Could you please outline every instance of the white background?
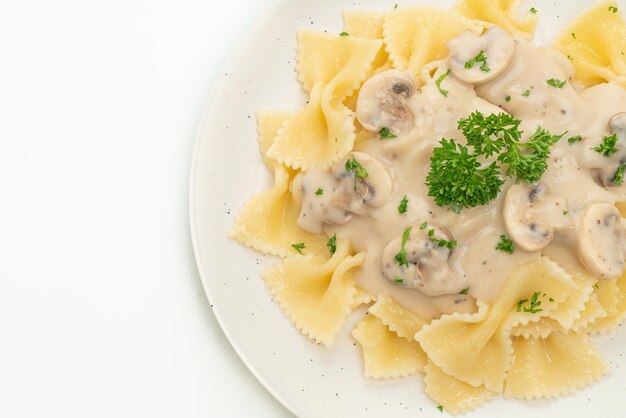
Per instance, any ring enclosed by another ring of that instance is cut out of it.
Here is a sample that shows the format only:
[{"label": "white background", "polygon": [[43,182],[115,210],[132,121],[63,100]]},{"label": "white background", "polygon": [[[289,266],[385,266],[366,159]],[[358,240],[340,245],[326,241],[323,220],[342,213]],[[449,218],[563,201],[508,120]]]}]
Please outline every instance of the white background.
[{"label": "white background", "polygon": [[288,416],[287,412],[253,378],[225,340],[211,312],[197,274],[190,243],[188,221],[188,178],[195,134],[207,96],[237,42],[271,0],[155,0],[61,1],[29,0],[0,0],[0,417],[131,417]]}]

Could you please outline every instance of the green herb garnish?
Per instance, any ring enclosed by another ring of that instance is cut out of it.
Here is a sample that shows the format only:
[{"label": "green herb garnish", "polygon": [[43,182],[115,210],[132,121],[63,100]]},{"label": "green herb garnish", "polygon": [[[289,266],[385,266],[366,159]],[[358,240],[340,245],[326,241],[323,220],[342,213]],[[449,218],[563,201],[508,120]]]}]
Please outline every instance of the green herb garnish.
[{"label": "green herb garnish", "polygon": [[302,252],[301,250],[305,248],[305,244],[303,243],[299,243],[297,244],[292,244],[291,247],[295,249],[298,253],[302,254]]},{"label": "green herb garnish", "polygon": [[548,80],[547,79],[547,84],[555,88],[563,88],[566,83],[566,81],[564,80],[560,80],[553,78]]},{"label": "green herb garnish", "polygon": [[344,37],[349,36],[349,33],[344,31],[340,33],[340,36]]},{"label": "green herb garnish", "polygon": [[442,414],[443,412],[443,407],[442,405],[438,405],[437,408]]},{"label": "green herb garnish", "polygon": [[500,235],[500,241],[496,244],[496,249],[510,254],[513,254],[514,250],[514,245],[511,239],[510,239],[504,235]]},{"label": "green herb garnish", "polygon": [[459,293],[462,294],[467,295],[468,293],[469,287],[465,288]]},{"label": "green herb garnish", "polygon": [[577,39],[577,37],[575,33],[573,32],[572,31],[571,35],[573,39]]},{"label": "green herb garnish", "polygon": [[355,157],[352,157],[352,158],[346,161],[345,166],[346,170],[351,173],[353,173],[356,178],[366,178],[368,177],[368,173],[366,169],[358,162]]},{"label": "green herb garnish", "polygon": [[407,209],[408,201],[407,197],[408,196],[404,195],[397,209],[400,214],[404,214],[407,212],[408,208]]},{"label": "green herb garnish", "polygon": [[394,282],[401,284],[403,283],[403,278],[398,276],[397,275],[394,279]]},{"label": "green herb garnish", "polygon": [[616,172],[612,181],[615,185],[620,186],[622,185],[623,181],[624,172],[626,168],[626,164],[621,163],[616,171]]},{"label": "green herb garnish", "polygon": [[[541,311],[544,309],[539,308],[542,302],[538,300],[538,299],[541,294],[540,290],[532,294],[531,300],[523,299],[517,302],[517,312],[524,312],[533,314]],[[529,302],[530,302],[530,307],[525,307],[524,305]]]},{"label": "green herb garnish", "polygon": [[569,212],[568,210],[564,210],[563,213],[564,216],[567,216]]},{"label": "green herb garnish", "polygon": [[424,230],[427,226],[428,225],[427,222],[423,222],[420,226],[419,228],[420,230]]},{"label": "green herb garnish", "polygon": [[404,266],[408,267],[408,261],[406,255],[406,251],[405,246],[407,241],[408,241],[411,231],[412,227],[407,227],[404,231],[403,233],[401,247],[400,251],[396,254],[394,258],[395,262],[399,264],[400,266]]},{"label": "green herb garnish", "polygon": [[489,72],[490,70],[488,65],[486,56],[484,54],[484,50],[481,50],[476,56],[472,58],[464,64],[465,69],[472,69],[476,64],[481,63],[480,68],[483,72]]},{"label": "green herb garnish", "polygon": [[511,100],[511,96],[509,95],[505,97],[505,101],[508,102],[512,101]]},{"label": "green herb garnish", "polygon": [[522,94],[523,97],[529,97],[530,93],[530,90],[528,89],[526,89]]},{"label": "green herb garnish", "polygon": [[389,128],[385,127],[384,127],[380,130],[379,135],[380,133],[380,139],[393,139],[398,137],[390,131]]},{"label": "green herb garnish", "polygon": [[336,251],[336,233],[334,236],[330,238],[326,244],[327,248],[328,247],[331,254],[332,255],[334,255]]},{"label": "green herb garnish", "polygon": [[322,188],[318,188],[315,192],[315,196],[316,195],[318,196],[323,195],[324,191]]},{"label": "green herb garnish", "polygon": [[538,10],[534,7],[531,7],[530,9],[530,13],[535,14],[537,14]]},{"label": "green herb garnish", "polygon": [[569,144],[573,144],[582,140],[582,136],[578,135],[576,136],[574,136],[567,139],[569,140],[567,140]]},{"label": "green herb garnish", "polygon": [[438,77],[438,78],[435,82],[436,85],[440,93],[445,97],[447,97],[449,92],[449,91],[442,88],[441,89],[441,84],[444,79],[450,75],[450,70],[447,71],[447,72]]},{"label": "green herb garnish", "polygon": [[613,13],[617,13],[618,11],[618,7],[617,7],[613,5],[612,5],[608,7],[608,10]]},{"label": "green herb garnish", "polygon": [[605,156],[605,157],[609,157],[618,151],[618,150],[615,146],[617,142],[617,134],[612,134],[612,135],[604,137],[602,143],[596,147],[591,148],[595,151]]},{"label": "green herb garnish", "polygon": [[562,135],[553,135],[539,127],[536,132],[531,136],[527,142],[519,142],[510,144],[508,150],[499,156],[498,160],[508,165],[505,171],[506,175],[517,180],[522,179],[529,184],[536,182],[539,180],[547,168],[547,163],[546,161],[550,154],[550,147],[561,139]]}]

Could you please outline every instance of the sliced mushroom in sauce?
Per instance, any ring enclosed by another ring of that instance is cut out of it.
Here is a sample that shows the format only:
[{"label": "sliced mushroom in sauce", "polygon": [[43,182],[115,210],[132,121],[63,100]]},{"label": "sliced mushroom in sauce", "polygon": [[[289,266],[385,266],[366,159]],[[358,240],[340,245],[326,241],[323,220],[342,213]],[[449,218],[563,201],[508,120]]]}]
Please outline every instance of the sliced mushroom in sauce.
[{"label": "sliced mushroom in sauce", "polygon": [[578,256],[580,261],[590,274],[603,279],[614,279],[622,275],[625,269],[626,244],[625,221],[621,218],[619,210],[613,205],[606,203],[597,203],[589,206],[583,214],[579,228],[577,247]]},{"label": "sliced mushroom in sauce", "polygon": [[506,193],[503,208],[503,217],[507,231],[517,247],[530,252],[539,251],[547,246],[553,239],[555,230],[571,228],[571,220],[567,213],[567,203],[564,197],[551,196],[547,186],[542,183],[537,183],[529,185],[525,183],[518,183],[510,186]]},{"label": "sliced mushroom in sauce", "polygon": [[411,74],[397,70],[388,70],[369,79],[361,88],[357,101],[356,116],[360,124],[367,129],[374,132],[380,132],[386,128],[391,133],[397,136],[407,132],[412,128],[414,121],[412,112],[407,103],[408,99],[415,94],[416,89],[415,80]]},{"label": "sliced mushroom in sauce", "polygon": [[440,241],[453,242],[454,238],[450,232],[442,226],[434,223],[428,223],[426,227],[413,226],[404,246],[406,264],[399,263],[397,256],[402,248],[403,237],[394,238],[384,249],[382,259],[382,267],[385,278],[396,285],[406,288],[418,290],[422,293],[429,296],[436,296],[458,294],[465,288],[466,284],[461,275],[452,267],[450,258],[455,249],[445,245],[440,245]]},{"label": "sliced mushroom in sauce", "polygon": [[492,27],[480,35],[468,30],[447,43],[450,57],[450,68],[454,76],[464,82],[471,84],[485,83],[495,78],[506,70],[512,59],[515,46],[513,38],[505,31],[498,27]]}]

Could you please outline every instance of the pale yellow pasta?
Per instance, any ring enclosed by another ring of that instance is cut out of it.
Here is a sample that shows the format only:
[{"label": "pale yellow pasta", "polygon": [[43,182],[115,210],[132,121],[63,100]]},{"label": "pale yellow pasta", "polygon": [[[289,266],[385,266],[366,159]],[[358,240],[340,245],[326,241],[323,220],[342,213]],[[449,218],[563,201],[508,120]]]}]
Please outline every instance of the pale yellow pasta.
[{"label": "pale yellow pasta", "polygon": [[531,38],[535,30],[537,22],[536,15],[529,13],[520,13],[518,0],[459,0],[454,9],[459,13],[469,18],[487,22],[500,26],[508,32],[512,34],[517,34],[526,38]]},{"label": "pale yellow pasta", "polygon": [[429,360],[425,367],[425,374],[424,381],[426,394],[434,401],[440,404],[450,414],[455,415],[463,413],[474,409],[485,403],[495,396],[495,393],[486,390],[484,386],[474,387],[451,376],[445,373],[433,363]]},{"label": "pale yellow pasta", "polygon": [[364,362],[364,373],[366,377],[384,379],[410,376],[422,372],[427,360],[425,354],[417,342],[407,340],[390,331],[380,320],[372,315],[368,315],[357,324],[352,333],[354,339],[358,342],[362,349]]},{"label": "pale yellow pasta", "polygon": [[364,261],[364,252],[350,257],[351,246],[348,240],[338,240],[335,254],[329,259],[309,254],[291,257],[279,263],[261,274],[274,298],[289,318],[302,333],[317,342],[330,347],[356,302],[357,290],[355,283],[354,272]]},{"label": "pale yellow pasta", "polygon": [[260,152],[263,160],[270,171],[274,171],[274,168],[277,163],[276,161],[267,158],[266,154],[268,149],[270,148],[278,134],[278,132],[286,120],[289,118],[290,114],[286,112],[274,112],[262,111],[257,113],[257,117],[258,137]]},{"label": "pale yellow pasta", "polygon": [[446,43],[466,30],[471,30],[479,34],[484,28],[482,24],[470,20],[453,12],[430,7],[420,7],[416,8],[399,8],[385,15],[384,32],[386,49],[395,68],[409,71],[416,76],[420,74],[422,67],[429,62],[446,57],[448,53]]},{"label": "pale yellow pasta", "polygon": [[414,342],[414,336],[428,321],[422,318],[418,315],[398,304],[389,297],[385,295],[380,295],[375,304],[369,308],[369,313],[380,319],[389,329],[397,334],[401,337]]},{"label": "pale yellow pasta", "polygon": [[[578,275],[573,278],[577,286],[577,290],[570,295],[566,301],[558,306],[555,310],[551,312],[549,317],[543,317],[538,321],[529,323],[515,327],[512,331],[512,335],[516,336],[531,337],[547,337],[550,333],[558,331],[565,332],[573,329],[575,323],[582,317],[593,292],[596,279],[586,275]],[[578,322],[578,328],[583,326]]]},{"label": "pale yellow pasta", "polygon": [[575,79],[584,86],[587,87],[604,82],[615,81],[626,87],[626,34],[626,26],[620,14],[614,12],[608,7],[615,2],[602,2],[583,14],[564,30],[554,43],[553,47],[569,57],[575,69]]},{"label": "pale yellow pasta", "polygon": [[295,254],[296,250],[291,245],[298,243],[304,243],[303,252],[321,255],[329,253],[326,247],[327,238],[322,235],[310,233],[299,228],[296,222],[300,212],[300,199],[297,190],[291,190],[290,185],[295,173],[281,165],[274,163],[274,184],[272,188],[258,194],[245,204],[234,224],[229,234],[231,238],[246,246],[262,252],[283,257]]},{"label": "pale yellow pasta", "polygon": [[304,88],[310,95],[308,103],[304,108],[294,113],[285,123],[267,153],[268,157],[295,169],[300,168],[318,167],[325,168],[345,157],[352,149],[355,138],[354,114],[343,103],[361,84],[371,72],[374,61],[382,45],[382,41],[346,36],[332,35],[310,31],[300,31],[298,35],[297,68],[300,80]]},{"label": "pale yellow pasta", "polygon": [[[505,375],[512,361],[512,351],[510,333],[512,327],[548,316],[577,289],[575,282],[563,269],[544,257],[535,262],[518,267],[508,279],[496,303],[491,307],[479,302],[479,311],[475,314],[459,314],[445,315],[426,326],[415,336],[432,361],[446,373],[473,386],[484,385],[489,391],[502,392]],[[537,289],[541,289],[541,311],[532,313],[516,310],[516,303],[522,299],[529,299]]]},{"label": "pale yellow pasta", "polygon": [[626,273],[619,278],[614,280],[600,280],[597,284],[596,290],[599,302],[606,312],[606,317],[601,317],[586,328],[586,331],[591,334],[603,334],[614,330],[623,320],[626,314]]},{"label": "pale yellow pasta", "polygon": [[608,371],[606,366],[589,340],[584,334],[564,334],[556,332],[545,339],[539,338],[517,338],[513,344],[515,354],[513,364],[507,375],[504,393],[505,398],[529,399],[548,398],[569,394],[590,384],[605,375]]}]

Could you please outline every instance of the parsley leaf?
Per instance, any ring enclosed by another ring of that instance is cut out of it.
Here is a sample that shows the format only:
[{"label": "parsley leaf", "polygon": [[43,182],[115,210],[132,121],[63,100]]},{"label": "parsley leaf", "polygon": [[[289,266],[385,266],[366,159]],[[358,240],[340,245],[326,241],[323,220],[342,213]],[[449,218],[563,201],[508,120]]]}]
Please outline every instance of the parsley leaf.
[{"label": "parsley leaf", "polygon": [[315,195],[319,196],[323,194],[324,192],[325,191],[321,188],[319,188],[315,191]]},{"label": "parsley leaf", "polygon": [[384,127],[380,130],[379,135],[380,133],[380,139],[393,139],[398,137],[390,131],[389,128],[385,127]]},{"label": "parsley leaf", "polygon": [[427,222],[423,222],[420,226],[419,228],[420,230],[424,230],[427,226],[428,225]]},{"label": "parsley leaf", "polygon": [[469,290],[469,287],[467,287],[463,289],[460,293],[461,294],[467,295]]},{"label": "parsley leaf", "polygon": [[582,136],[578,135],[577,136],[571,137],[567,140],[569,144],[573,144],[577,142],[582,141]]},{"label": "parsley leaf", "polygon": [[480,112],[473,112],[469,117],[458,121],[458,129],[461,130],[467,141],[468,145],[473,146],[476,153],[489,157],[503,149],[508,143],[517,142],[521,136],[519,129],[520,120],[516,119],[510,115],[503,113],[497,115],[493,114],[486,117]]},{"label": "parsley leaf", "polygon": [[476,56],[472,58],[464,64],[465,69],[472,69],[476,64],[481,63],[480,69],[484,72],[489,72],[490,70],[489,66],[488,65],[486,56],[484,54],[484,50],[481,50]]},{"label": "parsley leaf", "polygon": [[469,152],[467,147],[458,144],[452,139],[441,139],[440,146],[435,147],[431,159],[431,169],[426,178],[426,184],[429,188],[428,196],[433,197],[439,206],[449,206],[457,212],[466,207],[473,207],[483,205],[496,198],[500,191],[503,181],[500,177],[499,168],[495,162],[483,168],[477,158],[477,154]]},{"label": "parsley leaf", "polygon": [[618,151],[618,150],[615,146],[617,142],[617,133],[609,136],[604,136],[602,144],[592,148],[596,152],[600,153],[606,157],[609,157]]},{"label": "parsley leaf", "polygon": [[626,168],[626,164],[620,164],[618,168],[619,169],[617,169],[612,181],[615,185],[620,186],[622,185],[624,172]]},{"label": "parsley leaf", "polygon": [[508,150],[499,156],[498,160],[508,165],[505,172],[507,176],[517,179],[523,179],[529,184],[533,183],[539,180],[547,168],[546,161],[550,154],[550,147],[561,139],[562,135],[553,135],[539,127],[528,141],[523,143],[519,142],[510,144]]},{"label": "parsley leaf", "polygon": [[576,33],[572,32],[571,35],[573,39],[577,39]]},{"label": "parsley leaf", "polygon": [[399,252],[399,253],[396,254],[394,258],[395,262],[399,264],[400,266],[404,266],[408,267],[408,261],[406,257],[406,251],[405,246],[407,241],[408,241],[411,231],[412,227],[407,227],[403,232],[401,248]]},{"label": "parsley leaf", "polygon": [[[431,238],[431,242],[435,243],[436,244],[440,247],[446,247],[450,249],[451,249],[457,246],[458,244],[456,240],[450,241],[448,241],[444,239]],[[431,237],[434,235],[434,229],[432,229],[428,232],[428,236]]]},{"label": "parsley leaf", "polygon": [[566,83],[566,80],[560,80],[553,78],[548,80],[547,79],[547,84],[555,88],[563,88]]},{"label": "parsley leaf", "polygon": [[[532,294],[531,300],[523,299],[517,302],[517,312],[522,312],[535,314],[534,313],[540,312],[544,309],[539,308],[542,302],[538,300],[538,299],[541,294],[540,290]],[[529,307],[523,306],[530,301],[530,306]]]},{"label": "parsley leaf", "polygon": [[345,32],[341,32],[340,35],[340,36],[344,37],[349,36],[349,33],[344,31]]},{"label": "parsley leaf", "polygon": [[617,13],[618,11],[618,7],[617,7],[613,5],[612,5],[608,7],[608,10],[613,13]]},{"label": "parsley leaf", "polygon": [[350,173],[354,173],[355,177],[358,178],[366,178],[368,177],[368,173],[366,169],[361,165],[355,157],[352,157],[352,158],[346,161],[345,166],[346,170]]},{"label": "parsley leaf", "polygon": [[442,414],[443,412],[443,407],[442,405],[438,405],[437,408]]},{"label": "parsley leaf", "polygon": [[331,254],[332,255],[334,255],[336,251],[336,233],[334,236],[329,239],[326,245],[328,247]]},{"label": "parsley leaf", "polygon": [[302,252],[301,250],[305,248],[305,244],[303,243],[299,243],[297,244],[292,244],[291,247],[295,249],[298,253],[302,254]]},{"label": "parsley leaf", "polygon": [[505,97],[505,101],[508,102],[512,101],[511,100],[511,96],[509,95],[508,95]]},{"label": "parsley leaf", "polygon": [[397,209],[400,214],[404,214],[407,212],[408,208],[407,209],[408,201],[407,197],[408,196],[404,195]]},{"label": "parsley leaf", "polygon": [[498,250],[511,254],[514,252],[514,245],[511,239],[510,239],[504,235],[500,235],[500,243],[499,241],[495,248]]},{"label": "parsley leaf", "polygon": [[394,278],[394,282],[401,284],[403,283],[404,279],[401,277],[397,276],[395,277]]},{"label": "parsley leaf", "polygon": [[526,89],[522,94],[523,97],[529,97],[530,93],[530,90],[528,89]]},{"label": "parsley leaf", "polygon": [[535,14],[539,13],[538,12],[538,11],[535,7],[531,7],[530,9],[530,13]]},{"label": "parsley leaf", "polygon": [[450,70],[447,71],[447,72],[438,77],[438,78],[435,82],[436,85],[439,91],[444,97],[448,96],[449,91],[442,88],[441,84],[444,79],[450,75]]}]

